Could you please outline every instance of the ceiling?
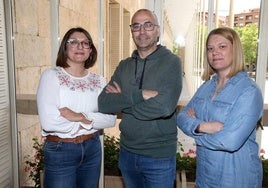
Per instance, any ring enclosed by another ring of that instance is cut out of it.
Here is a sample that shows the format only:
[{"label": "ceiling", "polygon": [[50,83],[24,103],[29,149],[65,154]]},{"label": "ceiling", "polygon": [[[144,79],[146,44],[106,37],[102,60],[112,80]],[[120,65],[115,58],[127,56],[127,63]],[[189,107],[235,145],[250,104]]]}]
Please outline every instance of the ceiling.
[{"label": "ceiling", "polygon": [[186,35],[189,28],[189,26],[192,21],[194,14],[194,13],[196,6],[196,0],[186,0],[188,1],[182,0],[165,0],[165,9],[167,13],[168,19],[174,35],[176,37],[180,36],[183,37]]}]

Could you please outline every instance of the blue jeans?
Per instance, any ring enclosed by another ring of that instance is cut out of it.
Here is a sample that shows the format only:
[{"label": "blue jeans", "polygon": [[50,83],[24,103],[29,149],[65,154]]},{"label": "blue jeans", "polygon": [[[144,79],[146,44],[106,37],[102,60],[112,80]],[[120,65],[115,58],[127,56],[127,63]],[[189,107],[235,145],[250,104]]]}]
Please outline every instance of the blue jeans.
[{"label": "blue jeans", "polygon": [[45,162],[44,179],[44,187],[47,188],[95,188],[98,186],[98,182],[100,174],[101,162],[101,146],[99,138],[99,134],[98,134],[92,138],[81,143],[54,142],[47,139],[44,148],[44,158]]},{"label": "blue jeans", "polygon": [[132,153],[123,148],[120,149],[119,167],[121,171],[124,181],[126,188],[172,188],[174,187],[176,168],[176,156],[165,158],[152,158]]}]

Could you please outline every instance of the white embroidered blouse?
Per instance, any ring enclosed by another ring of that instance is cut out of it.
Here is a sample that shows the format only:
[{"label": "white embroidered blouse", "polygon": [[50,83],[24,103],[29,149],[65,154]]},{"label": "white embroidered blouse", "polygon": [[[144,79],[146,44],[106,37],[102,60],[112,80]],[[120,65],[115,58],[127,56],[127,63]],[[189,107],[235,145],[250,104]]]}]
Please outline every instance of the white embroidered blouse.
[{"label": "white embroidered blouse", "polygon": [[[99,129],[110,127],[114,126],[116,121],[116,115],[105,114],[98,112],[98,96],[106,84],[103,77],[89,72],[85,77],[75,77],[69,74],[61,67],[56,67],[47,70],[42,73],[37,93],[37,100],[38,112],[42,128],[42,136],[52,135],[56,135],[62,138],[72,138],[80,135],[89,134],[95,132]],[[72,122],[61,116],[58,108],[67,107],[76,112],[84,114],[93,123],[89,124],[85,124],[81,122]],[[81,125],[83,129],[79,128]]]}]

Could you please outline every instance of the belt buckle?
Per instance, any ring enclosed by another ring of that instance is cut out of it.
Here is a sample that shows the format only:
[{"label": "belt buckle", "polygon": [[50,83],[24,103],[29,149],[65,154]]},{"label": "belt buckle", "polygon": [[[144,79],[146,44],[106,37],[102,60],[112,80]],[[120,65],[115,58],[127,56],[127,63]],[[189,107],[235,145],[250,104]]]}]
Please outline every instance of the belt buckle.
[{"label": "belt buckle", "polygon": [[78,137],[74,138],[74,143],[77,144],[84,142],[83,141],[83,137],[81,136],[76,136]]}]

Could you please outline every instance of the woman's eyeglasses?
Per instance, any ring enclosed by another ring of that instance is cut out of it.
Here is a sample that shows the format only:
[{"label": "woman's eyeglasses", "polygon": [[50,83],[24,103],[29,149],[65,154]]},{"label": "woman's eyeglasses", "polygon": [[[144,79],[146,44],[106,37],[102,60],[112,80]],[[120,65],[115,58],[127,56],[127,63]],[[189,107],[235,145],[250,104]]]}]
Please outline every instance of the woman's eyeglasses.
[{"label": "woman's eyeglasses", "polygon": [[80,45],[85,49],[89,49],[91,47],[92,43],[89,41],[82,41],[80,42],[79,40],[75,39],[70,39],[66,42],[73,48],[78,47]]}]

